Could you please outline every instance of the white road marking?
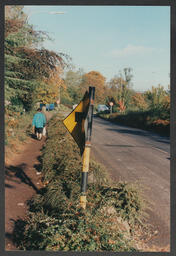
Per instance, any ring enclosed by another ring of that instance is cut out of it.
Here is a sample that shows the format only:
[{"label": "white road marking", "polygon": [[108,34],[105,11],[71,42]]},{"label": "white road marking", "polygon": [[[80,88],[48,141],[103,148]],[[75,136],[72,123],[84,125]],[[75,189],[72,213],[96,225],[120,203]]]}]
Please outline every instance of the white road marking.
[{"label": "white road marking", "polygon": [[154,149],[166,154],[170,154],[168,152],[158,148],[155,146],[151,145],[152,149],[153,147]]}]

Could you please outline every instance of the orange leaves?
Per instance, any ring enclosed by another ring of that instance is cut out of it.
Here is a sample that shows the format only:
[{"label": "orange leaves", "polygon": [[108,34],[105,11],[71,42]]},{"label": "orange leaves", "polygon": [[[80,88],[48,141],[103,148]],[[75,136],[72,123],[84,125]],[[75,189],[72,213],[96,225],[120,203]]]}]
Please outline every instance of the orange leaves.
[{"label": "orange leaves", "polygon": [[144,97],[141,93],[134,93],[136,94],[132,96],[132,103],[137,107],[140,109],[146,109],[148,105]]},{"label": "orange leaves", "polygon": [[14,128],[18,126],[19,122],[20,113],[12,111],[11,111],[7,109],[5,115],[5,125],[9,127],[10,128]]},{"label": "orange leaves", "polygon": [[48,78],[45,78],[44,80],[47,84],[51,85],[55,85],[59,87],[59,86],[63,85],[64,82],[63,81],[61,78],[61,75],[63,71],[61,67],[60,66],[56,66],[55,70],[51,70]]},{"label": "orange leaves", "polygon": [[171,122],[167,120],[158,119],[158,120],[153,121],[153,124],[157,125],[161,125],[166,126]]},{"label": "orange leaves", "polygon": [[58,97],[58,87],[55,85],[49,86],[46,84],[42,83],[40,87],[37,88],[35,94],[36,92],[36,98],[38,101],[42,101],[44,104],[51,103],[55,102]]},{"label": "orange leaves", "polygon": [[19,20],[15,20],[17,19],[13,20],[5,20],[5,29],[6,27],[5,32],[5,37],[6,37],[11,33],[15,33],[19,31],[23,25],[23,21]]},{"label": "orange leaves", "polygon": [[163,100],[163,105],[166,109],[170,109],[170,96],[165,96]]},{"label": "orange leaves", "polygon": [[111,244],[116,244],[116,242],[114,240],[110,239],[109,239],[108,243]]},{"label": "orange leaves", "polygon": [[95,99],[96,103],[100,103],[104,102],[105,95],[105,84],[106,78],[100,73],[96,71],[91,71],[83,76],[83,81],[81,85],[81,89],[88,89],[89,86],[91,86],[95,87]]},{"label": "orange leaves", "polygon": [[106,81],[105,77],[98,72],[96,71],[92,71],[84,75],[85,79],[86,77],[87,83],[91,84],[95,86],[101,86],[103,85],[104,87],[105,79]]},{"label": "orange leaves", "polygon": [[66,90],[66,86],[63,79],[62,80],[61,75],[63,71],[61,67],[59,66],[57,66],[56,69],[51,71],[49,77],[50,78],[45,78],[44,81],[47,85],[48,89],[47,87],[48,97],[50,94],[50,98],[53,98],[54,101],[60,97],[60,89]]},{"label": "orange leaves", "polygon": [[61,67],[57,66],[55,70],[50,71],[49,77],[47,78],[43,78],[43,82],[39,85],[35,92],[36,96],[36,99],[43,102],[45,104],[56,102],[58,100],[60,93],[60,88],[66,89],[64,88],[66,87],[62,78],[61,77],[62,71]]},{"label": "orange leaves", "polygon": [[11,128],[16,128],[18,125],[19,121],[18,120],[14,118],[9,118],[11,119],[6,120],[6,122],[5,122],[8,127]]},{"label": "orange leaves", "polygon": [[118,108],[120,112],[124,112],[126,108],[125,104],[124,106],[124,101],[123,100],[119,100],[118,103],[119,107]]}]

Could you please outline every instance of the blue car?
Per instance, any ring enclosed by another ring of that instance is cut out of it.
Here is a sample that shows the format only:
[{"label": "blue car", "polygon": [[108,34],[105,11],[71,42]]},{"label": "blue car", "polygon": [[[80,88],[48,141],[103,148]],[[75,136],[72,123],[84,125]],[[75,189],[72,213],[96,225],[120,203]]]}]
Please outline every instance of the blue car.
[{"label": "blue car", "polygon": [[55,106],[54,107],[54,103],[50,103],[52,104],[49,104],[49,111],[52,110],[54,110]]},{"label": "blue car", "polygon": [[51,111],[54,110],[55,106],[54,107],[54,103],[50,103],[52,104],[46,104],[46,109],[47,111]]},{"label": "blue car", "polygon": [[50,103],[52,104],[40,104],[41,109],[43,105],[44,106],[46,107],[46,111],[50,111],[54,110],[55,106],[54,107],[54,103]]}]

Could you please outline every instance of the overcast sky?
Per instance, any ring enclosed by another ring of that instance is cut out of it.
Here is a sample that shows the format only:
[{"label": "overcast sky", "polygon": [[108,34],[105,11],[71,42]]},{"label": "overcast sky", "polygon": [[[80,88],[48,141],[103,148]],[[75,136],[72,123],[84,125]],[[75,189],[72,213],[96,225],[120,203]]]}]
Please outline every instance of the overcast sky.
[{"label": "overcast sky", "polygon": [[[25,12],[29,14],[29,22],[34,25],[35,30],[42,30],[48,32],[54,41],[46,41],[43,46],[48,49],[69,54],[72,59],[76,69],[82,68],[85,72],[98,71],[109,80],[119,73],[119,71],[126,67],[131,67],[133,70],[133,88],[138,91],[143,91],[151,88],[152,85],[156,86],[161,83],[167,90],[170,80],[170,7],[165,7],[153,6],[149,7],[127,6],[61,6],[25,6]],[[64,14],[55,14],[51,12],[64,12]]]}]

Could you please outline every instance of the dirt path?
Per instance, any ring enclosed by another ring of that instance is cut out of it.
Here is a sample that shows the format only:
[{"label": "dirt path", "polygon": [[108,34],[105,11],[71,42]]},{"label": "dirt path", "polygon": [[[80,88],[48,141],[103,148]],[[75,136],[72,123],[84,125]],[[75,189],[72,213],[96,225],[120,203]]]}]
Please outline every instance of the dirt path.
[{"label": "dirt path", "polygon": [[[26,215],[27,209],[27,202],[34,194],[38,193],[38,190],[42,187],[41,178],[41,174],[39,174],[40,168],[40,162],[41,150],[45,142],[45,138],[42,139],[42,141],[38,141],[34,138],[28,138],[27,143],[22,146],[19,154],[14,154],[12,158],[6,159],[5,170],[5,250],[18,250],[15,246],[13,242],[15,230],[16,227],[20,228],[20,224],[23,220]],[[52,117],[53,113],[49,112],[50,113],[46,113],[48,121]]]}]

